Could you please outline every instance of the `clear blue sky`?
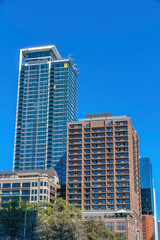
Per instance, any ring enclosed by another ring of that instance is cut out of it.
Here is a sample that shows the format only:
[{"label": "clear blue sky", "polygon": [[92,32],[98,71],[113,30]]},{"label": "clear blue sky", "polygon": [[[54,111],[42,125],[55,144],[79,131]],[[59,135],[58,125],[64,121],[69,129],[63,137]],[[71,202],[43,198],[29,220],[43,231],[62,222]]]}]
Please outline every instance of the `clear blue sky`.
[{"label": "clear blue sky", "polygon": [[158,218],[160,221],[160,111],[160,1],[156,0],[114,0],[110,1],[102,0],[69,0],[65,1],[51,0],[0,0],[0,109],[0,169],[7,170],[12,168],[13,149],[14,141],[14,133],[16,110],[16,101],[18,74],[19,54],[19,49],[25,47],[52,44],[56,45],[62,57],[66,57],[71,54],[79,70],[78,117],[80,118],[84,117],[86,113],[107,112],[111,112],[113,116],[118,115],[127,115],[131,117],[133,122],[134,128],[138,131],[140,139],[140,155],[143,157],[150,157],[153,167],[153,173],[157,197]]}]

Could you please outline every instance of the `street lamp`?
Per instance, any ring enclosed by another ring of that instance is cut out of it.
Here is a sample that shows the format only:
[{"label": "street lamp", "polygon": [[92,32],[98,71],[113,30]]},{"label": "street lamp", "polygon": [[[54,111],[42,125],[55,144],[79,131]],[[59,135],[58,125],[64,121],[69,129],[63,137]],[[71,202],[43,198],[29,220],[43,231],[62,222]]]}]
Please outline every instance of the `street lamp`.
[{"label": "street lamp", "polygon": [[[23,240],[25,240],[26,230],[27,214],[27,208],[26,206],[25,213],[24,226],[24,231]],[[28,210],[31,210],[38,207],[48,207],[52,205],[45,205],[41,204],[43,205],[33,207]]]}]

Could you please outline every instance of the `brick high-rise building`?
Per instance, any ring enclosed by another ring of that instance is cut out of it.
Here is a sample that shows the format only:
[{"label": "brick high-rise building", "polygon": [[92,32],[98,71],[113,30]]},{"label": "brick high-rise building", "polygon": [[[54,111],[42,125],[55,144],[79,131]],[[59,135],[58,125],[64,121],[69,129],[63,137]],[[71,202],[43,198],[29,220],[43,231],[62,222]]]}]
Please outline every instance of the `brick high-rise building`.
[{"label": "brick high-rise building", "polygon": [[[130,118],[126,116],[113,117],[108,113],[104,114],[88,114],[86,119],[82,119],[77,122],[69,123],[68,126],[68,138],[67,161],[67,181],[66,198],[68,203],[74,204],[82,210],[85,217],[87,216],[87,213],[92,212],[102,213],[101,216],[106,213],[110,215],[117,213],[129,213],[136,216],[136,234],[141,235],[141,206],[140,185],[139,162],[139,140],[137,132],[134,129]],[[128,239],[131,239],[129,233],[127,233]]]}]

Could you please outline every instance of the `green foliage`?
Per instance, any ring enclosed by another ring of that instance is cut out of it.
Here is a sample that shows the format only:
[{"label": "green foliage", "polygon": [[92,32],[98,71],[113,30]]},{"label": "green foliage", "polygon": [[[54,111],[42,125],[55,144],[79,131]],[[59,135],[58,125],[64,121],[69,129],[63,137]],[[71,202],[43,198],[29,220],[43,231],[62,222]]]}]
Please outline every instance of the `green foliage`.
[{"label": "green foliage", "polygon": [[39,211],[38,230],[38,240],[54,240],[52,239],[60,240],[124,240],[125,238],[107,228],[106,227],[104,222],[100,220],[93,218],[89,218],[85,220],[81,220],[81,214],[80,210],[75,207],[74,205],[70,205],[66,206],[65,200],[56,198],[52,204],[44,208]]},{"label": "green foliage", "polygon": [[[23,238],[24,227],[25,209],[29,209],[30,205],[27,203],[20,203],[14,198],[12,201],[5,203],[2,204],[0,212],[0,239],[8,240],[22,240]],[[36,216],[35,212],[31,211],[28,211],[27,214],[26,240],[29,239],[29,240],[33,240],[35,239],[35,235],[34,230],[36,226]]]},{"label": "green foliage", "polygon": [[[9,240],[23,240],[24,224],[25,212],[27,208],[26,240],[86,240],[124,240],[124,237],[106,228],[105,224],[102,220],[98,220],[94,218],[82,219],[81,211],[73,205],[66,205],[66,202],[61,198],[55,198],[53,203],[44,202],[31,204],[27,203],[20,203],[14,199],[13,201],[3,204],[0,212],[0,239]],[[37,234],[35,234],[35,229],[37,229]]]},{"label": "green foliage", "polygon": [[101,220],[97,220],[94,218],[90,218],[85,221],[83,221],[83,227],[84,225],[83,232],[82,234],[86,237],[83,239],[88,240],[121,240],[119,239],[124,240],[125,238],[114,232],[107,228],[106,229],[105,223]]},{"label": "green foliage", "polygon": [[2,208],[0,212],[0,239],[5,239],[8,237],[13,240],[19,238],[19,239],[22,238],[22,232],[23,226],[22,219],[24,219],[24,212],[23,210],[19,205],[18,201],[10,201],[12,202],[2,204]]}]

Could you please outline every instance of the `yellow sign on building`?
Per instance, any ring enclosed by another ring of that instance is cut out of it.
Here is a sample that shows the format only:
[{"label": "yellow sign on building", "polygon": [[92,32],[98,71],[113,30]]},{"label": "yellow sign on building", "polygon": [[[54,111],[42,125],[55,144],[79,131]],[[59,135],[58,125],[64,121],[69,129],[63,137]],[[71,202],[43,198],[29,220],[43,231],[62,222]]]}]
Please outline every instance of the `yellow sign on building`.
[{"label": "yellow sign on building", "polygon": [[68,63],[64,63],[64,68],[68,68]]}]

